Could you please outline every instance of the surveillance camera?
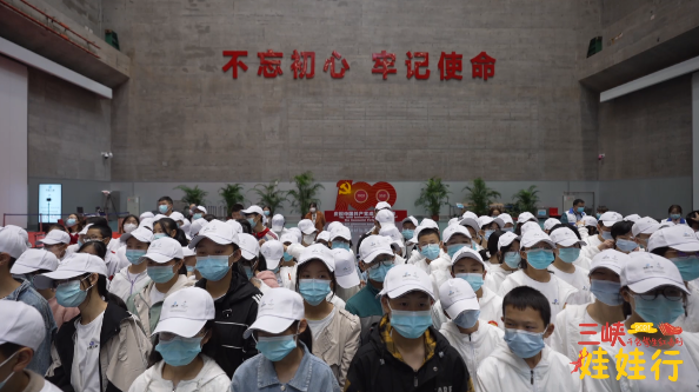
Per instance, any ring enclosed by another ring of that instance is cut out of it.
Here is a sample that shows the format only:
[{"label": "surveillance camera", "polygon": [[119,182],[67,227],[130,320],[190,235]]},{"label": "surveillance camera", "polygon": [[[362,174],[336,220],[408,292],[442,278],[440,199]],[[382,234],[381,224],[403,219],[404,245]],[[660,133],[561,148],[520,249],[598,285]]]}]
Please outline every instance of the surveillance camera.
[{"label": "surveillance camera", "polygon": [[113,155],[112,152],[102,152],[101,155],[105,160],[110,159],[114,156]]}]

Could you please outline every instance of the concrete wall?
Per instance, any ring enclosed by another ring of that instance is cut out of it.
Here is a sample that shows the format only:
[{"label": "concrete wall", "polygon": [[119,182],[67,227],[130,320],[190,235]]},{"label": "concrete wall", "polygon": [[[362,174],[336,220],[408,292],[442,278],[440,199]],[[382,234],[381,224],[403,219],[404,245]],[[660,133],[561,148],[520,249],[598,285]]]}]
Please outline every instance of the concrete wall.
[{"label": "concrete wall", "polygon": [[46,3],[52,6],[76,22],[93,32],[99,37],[104,37],[101,20],[102,14],[103,0],[45,0]]}]

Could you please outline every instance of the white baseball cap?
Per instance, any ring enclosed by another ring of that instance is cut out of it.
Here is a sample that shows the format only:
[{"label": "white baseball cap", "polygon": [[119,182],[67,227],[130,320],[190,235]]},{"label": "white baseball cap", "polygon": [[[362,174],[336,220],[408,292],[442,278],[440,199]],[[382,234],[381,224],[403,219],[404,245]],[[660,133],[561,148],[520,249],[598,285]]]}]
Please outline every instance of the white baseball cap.
[{"label": "white baseball cap", "polygon": [[480,306],[476,294],[470,284],[462,278],[455,278],[448,280],[441,285],[439,289],[439,297],[441,302],[441,306],[451,319],[457,318],[462,312],[470,310],[480,310]]},{"label": "white baseball cap", "polygon": [[651,235],[648,241],[648,250],[652,251],[657,248],[665,247],[669,247],[681,252],[699,252],[699,240],[692,229],[686,225],[677,225],[672,227],[667,228],[657,231]]},{"label": "white baseball cap", "polygon": [[416,291],[421,291],[426,293],[434,300],[436,300],[433,290],[432,282],[426,272],[414,265],[410,264],[403,264],[392,267],[387,273],[384,282],[383,288],[379,294],[380,296],[387,295],[392,299],[399,297],[409,292]]},{"label": "white baseball cap", "polygon": [[54,280],[62,280],[74,278],[89,273],[96,273],[108,277],[108,271],[105,261],[94,255],[86,253],[74,253],[65,258],[55,271],[34,276],[34,283],[40,287],[52,287]]},{"label": "white baseball cap", "polygon": [[528,232],[531,231],[543,231],[538,223],[532,221],[528,221],[522,225],[520,231],[523,235]]},{"label": "white baseball cap", "polygon": [[673,286],[682,290],[686,293],[690,294],[683,281],[680,272],[673,262],[663,257],[647,252],[632,252],[628,255],[629,259],[624,266],[620,275],[621,286],[627,286],[633,291],[637,293],[645,293],[661,286]]},{"label": "white baseball cap", "polygon": [[229,219],[225,221],[225,224],[233,228],[235,234],[240,234],[244,233],[242,226],[237,220],[233,219]]},{"label": "white baseball cap", "polygon": [[506,232],[499,237],[498,242],[498,248],[501,248],[506,247],[511,245],[513,241],[518,240],[518,242],[521,238],[515,234],[511,232]]},{"label": "white baseball cap", "polygon": [[598,222],[596,218],[592,216],[588,215],[587,215],[583,217],[582,220],[584,226],[592,226],[596,227],[598,224]]},{"label": "white baseball cap", "polygon": [[150,218],[150,219],[154,218],[154,214],[152,212],[148,211],[143,213],[142,213],[139,218],[139,221],[141,221],[145,219]]},{"label": "white baseball cap", "polygon": [[415,217],[411,215],[404,219],[401,223],[403,224],[407,221],[411,223],[415,226],[417,227],[418,225],[418,221]]},{"label": "white baseball cap", "polygon": [[129,233],[125,233],[120,237],[120,241],[122,244],[126,244],[127,240],[132,237],[136,238],[140,242],[145,243],[149,243],[153,241],[154,235],[152,231],[144,227],[140,227]]},{"label": "white baseball cap", "polygon": [[316,242],[320,240],[328,242],[330,241],[330,232],[324,230],[319,233],[316,238]]},{"label": "white baseball cap", "polygon": [[[89,228],[94,224],[87,224],[79,233],[79,235],[86,235]],[[151,225],[151,230],[152,228],[152,223]]]},{"label": "white baseball cap", "polygon": [[152,242],[149,246],[145,255],[139,259],[149,259],[160,264],[166,263],[174,259],[182,259],[184,258],[181,245],[178,241],[168,237],[163,237]]},{"label": "white baseball cap", "polygon": [[466,227],[459,225],[453,225],[453,226],[446,227],[443,233],[443,239],[444,243],[448,242],[454,234],[461,234],[467,237],[468,238],[472,238],[470,233],[468,229]]},{"label": "white baseball cap", "polygon": [[351,232],[349,228],[345,226],[340,226],[331,231],[330,241],[334,241],[337,237],[344,239],[348,241],[351,241],[352,237]]},{"label": "white baseball cap", "polygon": [[362,242],[359,248],[360,259],[366,264],[372,263],[377,256],[384,254],[393,256],[394,254],[392,248],[391,250],[390,242],[387,238],[377,235],[368,235]]},{"label": "white baseball cap", "polygon": [[208,213],[206,208],[202,206],[199,206],[195,207],[196,212],[197,211],[200,211],[204,213],[205,214],[207,214]]},{"label": "white baseball cap", "polygon": [[553,218],[548,218],[544,223],[544,229],[545,231],[549,231],[555,226],[561,224],[560,220]]},{"label": "white baseball cap", "polygon": [[32,349],[36,352],[45,338],[46,332],[45,324],[41,315],[35,308],[20,301],[8,300],[0,300],[0,317],[3,321],[0,325],[0,345],[8,344],[15,344],[19,346],[28,347]]},{"label": "white baseball cap", "polygon": [[533,221],[535,222],[539,220],[531,213],[529,212],[522,212],[518,217],[517,222],[521,224],[528,221]]},{"label": "white baseball cap", "polygon": [[635,221],[632,227],[632,233],[635,238],[640,234],[652,234],[660,229],[660,225],[658,221],[650,217],[644,217]]},{"label": "white baseball cap", "polygon": [[601,215],[598,221],[602,223],[605,227],[609,227],[613,226],[616,222],[623,220],[623,219],[622,215],[616,212],[610,211],[608,211]]},{"label": "white baseball cap", "polygon": [[243,337],[246,339],[250,337],[255,330],[262,331],[272,334],[278,334],[288,329],[295,321],[299,321],[305,317],[305,313],[303,299],[300,294],[285,288],[271,288],[262,296],[258,308],[256,320],[244,333]]},{"label": "white baseball cap", "polygon": [[196,252],[192,249],[187,246],[184,246],[183,248],[182,246],[183,258],[189,257],[196,256]]},{"label": "white baseball cap", "polygon": [[[196,246],[202,239],[207,238],[220,245],[234,244],[239,245],[239,239],[238,234],[233,226],[222,222],[219,220],[212,220],[200,230],[199,234],[193,238],[189,245],[190,248],[195,248]],[[237,221],[236,224],[240,225]]]},{"label": "white baseball cap", "polygon": [[297,243],[295,244],[288,245],[286,250],[288,254],[290,254],[297,262],[300,258],[301,254],[306,248],[306,247],[300,244]]},{"label": "white baseball cap", "polygon": [[551,245],[554,249],[556,247],[554,243],[546,233],[540,230],[531,230],[526,233],[522,235],[520,242],[520,250],[531,247],[541,242]]},{"label": "white baseball cap", "polygon": [[458,217],[454,217],[449,220],[447,226],[458,225],[460,219]]},{"label": "white baseball cap", "polygon": [[513,219],[510,214],[506,213],[502,213],[497,217],[493,220],[499,225],[500,229],[504,228],[507,223],[515,225]]},{"label": "white baseball cap", "polygon": [[301,230],[297,227],[292,227],[287,229],[290,233],[292,233],[296,236],[297,240],[297,243],[301,243],[303,234],[302,234]]},{"label": "white baseball cap", "polygon": [[626,264],[630,260],[628,255],[613,249],[606,249],[593,257],[589,271],[591,274],[595,269],[602,268],[607,268],[621,276],[621,272]]},{"label": "white baseball cap", "polygon": [[392,242],[398,242],[402,247],[403,245],[403,237],[399,230],[398,230],[396,226],[391,226],[387,227],[382,227],[379,232],[379,235],[385,237],[389,238]]},{"label": "white baseball cap", "polygon": [[390,227],[395,227],[395,216],[391,210],[380,210],[375,214],[374,219],[380,224],[381,228]]},{"label": "white baseball cap", "polygon": [[275,214],[272,218],[272,225],[271,229],[275,232],[279,232],[283,230],[285,222],[285,217],[281,214]]},{"label": "white baseball cap", "polygon": [[476,232],[480,231],[480,227],[478,223],[478,218],[474,218],[470,216],[466,217],[463,217],[459,222],[459,224],[463,226],[467,226],[473,228]]},{"label": "white baseball cap", "polygon": [[332,249],[332,255],[334,259],[335,274],[335,278],[338,284],[343,288],[347,289],[360,285],[360,280],[355,267],[355,256],[350,252],[344,249]]},{"label": "white baseball cap", "polygon": [[582,247],[587,245],[586,242],[579,239],[573,230],[567,227],[560,227],[550,233],[550,239],[557,245],[565,247],[569,247],[578,244]]},{"label": "white baseball cap", "polygon": [[309,235],[317,231],[314,224],[313,223],[310,219],[302,219],[298,224],[298,229],[304,234]]},{"label": "white baseball cap", "polygon": [[327,230],[333,233],[341,227],[345,226],[340,222],[338,221],[333,221],[329,223],[328,222]]},{"label": "white baseball cap", "polygon": [[166,218],[170,218],[166,215],[162,214],[156,214],[153,219],[154,222],[156,222],[160,220],[161,219]]},{"label": "white baseball cap", "polygon": [[260,250],[260,246],[258,240],[252,235],[246,233],[242,233],[238,235],[239,239],[239,246],[241,250],[242,257],[247,260],[252,260],[255,258],[259,257]]},{"label": "white baseball cap", "polygon": [[169,218],[177,222],[178,221],[184,221],[185,218],[183,214],[177,211],[175,211],[170,214]]},{"label": "white baseball cap", "polygon": [[307,247],[302,251],[298,260],[298,267],[312,260],[319,260],[323,262],[331,273],[335,270],[334,257],[330,249],[324,245],[320,244],[314,244]]},{"label": "white baseball cap", "polygon": [[485,226],[490,224],[495,220],[492,217],[484,215],[479,217],[478,220],[479,227],[482,229],[484,225]]},{"label": "white baseball cap", "polygon": [[623,218],[623,220],[634,222],[635,222],[640,219],[641,219],[641,216],[637,214],[631,214]]},{"label": "white baseball cap", "polygon": [[154,222],[153,218],[145,218],[141,220],[139,224],[139,228],[146,228],[150,229],[151,233],[153,230],[153,222]]},{"label": "white baseball cap", "polygon": [[383,201],[379,202],[378,202],[375,207],[375,210],[380,210],[387,209],[392,210],[392,206],[387,202]]},{"label": "white baseball cap", "polygon": [[265,258],[268,270],[272,270],[276,269],[280,262],[283,256],[284,252],[284,247],[282,242],[275,240],[270,240],[266,242],[261,246],[260,251]]},{"label": "white baseball cap", "polygon": [[42,239],[36,242],[41,243],[45,245],[66,244],[70,244],[71,238],[69,234],[63,231],[59,230],[52,230]]},{"label": "white baseball cap", "polygon": [[253,205],[242,211],[241,212],[246,215],[249,214],[255,214],[264,215],[264,212],[262,208],[256,205]]},{"label": "white baseball cap", "polygon": [[214,301],[211,295],[204,289],[197,287],[185,287],[167,296],[162,304],[159,322],[152,334],[165,332],[172,333],[187,338],[191,338],[198,334],[209,320],[215,319],[215,310]]},{"label": "white baseball cap", "polygon": [[292,244],[297,244],[299,243],[297,235],[293,233],[286,233],[281,236],[280,240],[283,244],[289,242]]},{"label": "white baseball cap", "polygon": [[439,230],[439,225],[433,220],[428,218],[424,218],[420,224],[419,227],[426,228],[431,228]]},{"label": "white baseball cap", "polygon": [[58,268],[59,262],[58,258],[51,252],[41,249],[28,249],[16,260],[9,273],[17,275],[31,273],[40,270],[54,271]]},{"label": "white baseball cap", "polygon": [[8,253],[12,258],[17,259],[29,248],[27,241],[28,236],[25,230],[15,226],[9,225],[0,229],[0,253]]},{"label": "white baseball cap", "polygon": [[675,226],[677,225],[674,222],[666,220],[662,220],[664,221],[660,222],[659,229],[662,229]]},{"label": "white baseball cap", "polygon": [[190,227],[190,233],[192,236],[196,236],[201,230],[201,229],[209,223],[206,219],[202,218],[200,218],[193,221]]},{"label": "white baseball cap", "polygon": [[471,248],[464,246],[457,251],[452,258],[451,262],[451,266],[455,265],[459,260],[466,258],[470,258],[480,262],[483,266],[485,270],[488,268],[479,253]]}]

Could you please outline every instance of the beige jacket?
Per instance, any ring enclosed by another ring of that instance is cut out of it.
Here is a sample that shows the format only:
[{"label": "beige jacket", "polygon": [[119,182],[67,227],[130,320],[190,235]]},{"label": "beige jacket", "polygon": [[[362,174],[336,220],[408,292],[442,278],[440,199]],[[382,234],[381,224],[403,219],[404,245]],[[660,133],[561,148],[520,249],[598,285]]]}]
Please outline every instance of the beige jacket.
[{"label": "beige jacket", "polygon": [[313,354],[323,360],[332,370],[339,383],[341,389],[344,388],[345,381],[350,364],[359,347],[361,327],[360,322],[358,317],[342,309],[333,308],[334,315],[332,320],[328,326],[318,336],[313,338]]},{"label": "beige jacket", "polygon": [[127,307],[129,311],[138,317],[143,327],[144,331],[147,336],[151,335],[158,323],[163,302],[166,297],[175,292],[186,287],[193,287],[195,282],[187,278],[187,276],[180,274],[178,279],[166,294],[162,301],[154,304],[151,303],[151,291],[155,289],[155,282],[152,281],[130,297],[127,302]]}]

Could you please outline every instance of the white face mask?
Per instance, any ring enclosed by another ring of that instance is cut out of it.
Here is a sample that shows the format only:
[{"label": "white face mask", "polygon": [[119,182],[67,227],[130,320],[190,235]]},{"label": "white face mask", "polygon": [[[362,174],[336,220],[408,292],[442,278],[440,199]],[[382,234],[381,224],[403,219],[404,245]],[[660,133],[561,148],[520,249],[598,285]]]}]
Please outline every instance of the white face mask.
[{"label": "white face mask", "polygon": [[124,225],[124,232],[126,233],[130,233],[135,230],[138,226],[135,224],[134,224],[129,223]]},{"label": "white face mask", "polygon": [[315,238],[315,235],[313,234],[309,234],[311,235],[304,235],[303,237],[304,243],[308,244],[312,244]]},{"label": "white face mask", "polygon": [[316,208],[314,207],[312,207],[308,210],[312,213],[315,213],[316,212]]}]

